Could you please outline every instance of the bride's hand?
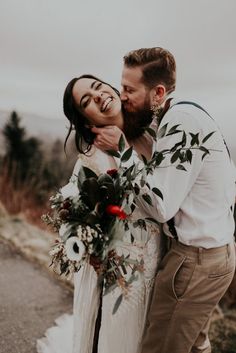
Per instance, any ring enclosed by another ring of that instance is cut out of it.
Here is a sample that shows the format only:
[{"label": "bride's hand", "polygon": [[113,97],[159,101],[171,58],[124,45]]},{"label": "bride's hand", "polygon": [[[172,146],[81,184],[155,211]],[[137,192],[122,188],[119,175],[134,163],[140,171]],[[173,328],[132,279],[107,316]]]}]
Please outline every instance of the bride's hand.
[{"label": "bride's hand", "polygon": [[122,133],[125,141],[125,148],[129,148],[129,145],[122,131],[117,126],[111,125],[112,126],[107,126],[99,128],[98,127],[94,127],[90,130],[97,135],[94,141],[94,145],[98,148],[105,151],[108,150],[113,150],[117,151],[118,149],[118,144]]}]

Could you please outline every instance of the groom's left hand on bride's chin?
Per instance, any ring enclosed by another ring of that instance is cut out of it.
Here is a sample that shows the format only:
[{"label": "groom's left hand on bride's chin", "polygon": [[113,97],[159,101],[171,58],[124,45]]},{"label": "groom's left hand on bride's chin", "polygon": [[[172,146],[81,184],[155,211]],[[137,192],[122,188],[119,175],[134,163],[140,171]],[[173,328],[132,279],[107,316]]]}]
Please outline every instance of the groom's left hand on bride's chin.
[{"label": "groom's left hand on bride's chin", "polygon": [[[117,126],[111,125],[113,126],[98,127],[94,127],[90,130],[97,135],[94,141],[94,145],[98,148],[105,151],[108,150],[118,150],[118,145],[120,138],[121,134],[123,134],[122,130],[120,130]],[[125,137],[126,136],[124,136],[126,147],[128,149],[129,145]]]}]

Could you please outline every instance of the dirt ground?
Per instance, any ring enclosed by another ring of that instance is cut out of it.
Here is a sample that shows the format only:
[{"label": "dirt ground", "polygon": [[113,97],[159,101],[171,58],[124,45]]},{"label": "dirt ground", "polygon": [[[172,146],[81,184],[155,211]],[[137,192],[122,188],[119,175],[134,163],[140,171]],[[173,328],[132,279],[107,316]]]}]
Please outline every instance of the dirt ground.
[{"label": "dirt ground", "polygon": [[6,241],[0,240],[0,341],[0,353],[36,353],[36,340],[44,335],[45,331],[54,324],[54,320],[62,314],[68,312],[72,312],[72,291],[61,283],[48,271],[36,263],[26,259],[11,245]]}]

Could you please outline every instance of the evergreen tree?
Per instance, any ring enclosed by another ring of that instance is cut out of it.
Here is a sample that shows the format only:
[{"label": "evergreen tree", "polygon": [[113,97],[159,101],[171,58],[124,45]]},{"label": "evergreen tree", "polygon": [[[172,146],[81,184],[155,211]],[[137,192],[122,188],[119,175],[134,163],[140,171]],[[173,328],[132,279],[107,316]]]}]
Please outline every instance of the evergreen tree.
[{"label": "evergreen tree", "polygon": [[70,158],[65,159],[62,141],[58,139],[54,142],[50,141],[42,147],[42,141],[35,137],[28,137],[26,130],[21,124],[21,119],[16,112],[12,112],[2,131],[5,142],[5,154],[0,161],[0,165],[2,172],[2,177],[0,181],[2,181],[2,192],[7,190],[7,185],[9,190],[13,190],[13,194],[17,195],[17,191],[25,199],[34,199],[35,204],[40,205],[45,205],[49,197],[49,193],[56,190],[61,186],[67,183],[72,171],[75,158],[77,154],[70,153]]},{"label": "evergreen tree", "polygon": [[24,182],[28,180],[33,176],[36,175],[37,170],[39,170],[41,166],[43,157],[42,153],[40,149],[41,142],[36,138],[27,138],[25,128],[21,126],[21,120],[16,112],[12,112],[9,119],[3,128],[3,136],[5,140],[6,149],[6,153],[3,160],[3,164],[7,169],[9,177],[14,181],[15,186],[20,186]]},{"label": "evergreen tree", "polygon": [[2,132],[5,139],[6,150],[6,154],[4,160],[8,165],[9,170],[11,173],[13,162],[21,160],[23,156],[24,158],[23,151],[23,143],[26,133],[25,129],[24,128],[20,126],[20,118],[15,111],[13,111],[10,116],[9,120],[8,121],[4,127]]}]

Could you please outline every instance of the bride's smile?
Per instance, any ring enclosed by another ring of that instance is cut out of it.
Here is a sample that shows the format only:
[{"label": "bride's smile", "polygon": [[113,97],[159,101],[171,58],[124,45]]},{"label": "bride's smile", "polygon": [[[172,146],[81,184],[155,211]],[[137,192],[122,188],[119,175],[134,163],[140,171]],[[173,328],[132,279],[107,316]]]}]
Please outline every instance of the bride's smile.
[{"label": "bride's smile", "polygon": [[111,97],[108,97],[102,102],[101,107],[101,112],[104,112],[111,108],[111,102],[113,101],[113,97],[109,96]]}]

